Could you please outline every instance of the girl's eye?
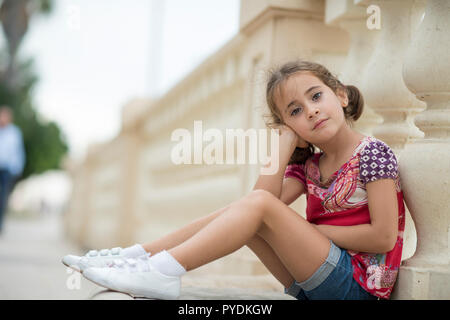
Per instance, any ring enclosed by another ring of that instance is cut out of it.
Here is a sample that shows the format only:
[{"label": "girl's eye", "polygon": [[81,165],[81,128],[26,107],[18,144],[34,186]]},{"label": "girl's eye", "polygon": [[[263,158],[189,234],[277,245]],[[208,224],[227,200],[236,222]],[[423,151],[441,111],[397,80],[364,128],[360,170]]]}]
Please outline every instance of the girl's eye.
[{"label": "girl's eye", "polygon": [[322,93],[323,92],[319,92],[315,94],[314,93],[312,100],[315,101],[316,101],[321,97]]},{"label": "girl's eye", "polygon": [[296,108],[291,112],[291,116],[294,116],[299,113],[297,112],[300,112],[301,108],[298,107]]}]

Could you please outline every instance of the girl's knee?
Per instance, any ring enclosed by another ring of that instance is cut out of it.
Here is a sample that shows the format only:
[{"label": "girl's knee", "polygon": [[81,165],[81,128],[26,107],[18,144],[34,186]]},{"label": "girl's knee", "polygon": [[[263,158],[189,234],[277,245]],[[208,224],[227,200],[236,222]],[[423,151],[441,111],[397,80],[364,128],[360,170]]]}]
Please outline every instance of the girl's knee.
[{"label": "girl's knee", "polygon": [[243,214],[247,213],[253,215],[257,213],[264,213],[269,205],[271,200],[271,196],[273,197],[270,193],[264,190],[253,190],[248,194],[240,199],[240,200],[230,204],[230,207],[235,207],[241,209]]},{"label": "girl's knee", "polygon": [[247,197],[246,198],[250,200],[259,204],[262,203],[273,202],[274,198],[275,200],[276,198],[271,192],[261,189],[256,189],[249,193]]},{"label": "girl's knee", "polygon": [[252,191],[246,196],[242,198],[240,202],[236,203],[237,206],[245,207],[249,209],[247,212],[250,214],[259,213],[261,219],[266,213],[271,211],[270,209],[276,198],[274,195],[267,191],[258,189]]}]

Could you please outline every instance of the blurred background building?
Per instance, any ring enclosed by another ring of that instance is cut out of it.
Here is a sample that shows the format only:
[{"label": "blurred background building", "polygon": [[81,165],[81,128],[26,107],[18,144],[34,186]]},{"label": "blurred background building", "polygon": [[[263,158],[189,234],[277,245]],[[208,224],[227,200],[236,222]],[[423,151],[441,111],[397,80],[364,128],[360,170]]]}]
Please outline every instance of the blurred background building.
[{"label": "blurred background building", "polygon": [[[104,248],[150,241],[230,203],[251,191],[258,176],[259,165],[173,165],[170,156],[175,143],[171,141],[171,133],[180,127],[193,132],[194,120],[203,120],[203,129],[265,128],[263,117],[266,112],[264,89],[266,70],[291,59],[302,58],[322,63],[338,76],[343,83],[357,86],[363,93],[366,104],[362,118],[355,123],[355,128],[365,134],[377,137],[391,146],[399,159],[402,185],[408,210],[402,268],[393,298],[399,299],[450,299],[450,266],[450,161],[450,3],[446,0],[403,0],[377,1],[355,0],[240,0],[236,9],[239,15],[236,31],[220,48],[210,52],[173,85],[162,89],[164,69],[162,65],[164,36],[167,25],[162,17],[170,11],[166,2],[151,1],[149,36],[151,47],[146,66],[151,72],[147,88],[121,105],[121,116],[116,135],[90,146],[82,157],[66,157],[62,166],[69,176],[49,176],[63,186],[52,208],[63,208],[64,235],[82,248]],[[261,279],[261,286],[277,286],[266,277],[268,271],[246,247],[231,255],[195,270],[195,274],[228,275],[235,278],[252,276]],[[11,206],[17,210],[25,208],[25,186],[17,187]],[[177,49],[178,59],[183,60],[186,48],[193,44],[195,35],[187,31],[185,42],[180,42]],[[290,206],[304,216],[305,201],[304,196]],[[131,60],[126,59],[113,63],[110,68],[127,67]],[[71,17],[76,18],[80,8],[72,3]],[[75,19],[72,29],[85,28],[82,18],[78,26]],[[29,188],[44,184],[28,179]],[[46,1],[41,1],[40,12],[46,12]],[[126,34],[134,42],[148,41]],[[112,75],[93,73],[100,80]],[[83,130],[83,123],[75,123],[76,130]],[[133,79],[121,78],[120,82],[133,83]],[[41,209],[42,202],[28,201]],[[3,64],[5,70],[10,73],[13,67]],[[38,187],[42,193],[54,193],[43,188]],[[105,124],[97,117],[99,128]]]}]

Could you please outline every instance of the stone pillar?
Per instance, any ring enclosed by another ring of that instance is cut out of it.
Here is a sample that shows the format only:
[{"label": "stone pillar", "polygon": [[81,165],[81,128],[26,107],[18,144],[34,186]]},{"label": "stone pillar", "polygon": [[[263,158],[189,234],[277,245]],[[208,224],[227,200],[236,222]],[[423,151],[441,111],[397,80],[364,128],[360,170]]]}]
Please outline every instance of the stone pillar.
[{"label": "stone pillar", "polygon": [[[380,31],[375,29],[369,30],[366,23],[366,11],[364,7],[355,5],[347,0],[326,0],[325,20],[325,24],[337,26],[347,31],[350,36],[350,47],[343,66],[339,75],[340,81],[346,85],[354,85],[363,91],[360,87],[362,80],[363,73],[367,66],[370,58],[375,49]],[[372,135],[373,128],[382,122],[382,118],[373,111],[367,101],[365,101],[364,110],[362,115],[355,124],[354,128],[360,132],[367,135]]]},{"label": "stone pillar", "polygon": [[[365,100],[377,114],[382,115],[383,123],[373,129],[373,136],[385,142],[392,148],[400,163],[402,162],[402,153],[405,143],[410,139],[423,137],[423,133],[413,124],[413,116],[425,108],[425,104],[417,99],[408,89],[404,83],[402,76],[402,66],[406,50],[411,40],[411,35],[419,21],[417,12],[420,7],[420,2],[409,0],[381,0],[369,2],[380,9],[380,20],[381,33],[375,51],[372,55],[363,77],[362,86]],[[412,256],[416,248],[417,237],[415,227],[408,207],[406,207],[404,242],[402,259],[406,259]]]},{"label": "stone pillar", "polygon": [[120,205],[120,226],[117,231],[117,239],[121,246],[127,246],[136,243],[136,232],[138,228],[139,221],[138,216],[139,190],[139,175],[144,174],[140,171],[139,160],[142,152],[143,138],[141,130],[142,120],[143,116],[153,101],[152,99],[148,99],[136,98],[127,103],[122,110],[122,126],[121,131],[117,139],[121,140],[120,146],[121,150],[121,165],[120,182],[121,180],[120,193],[121,198]]},{"label": "stone pillar", "polygon": [[[345,63],[340,76],[342,82],[346,85],[354,85],[359,88],[363,95],[365,97],[364,90],[359,86],[362,82],[362,77],[375,46],[379,31],[373,30],[367,30],[365,20],[343,20],[339,25],[344,29],[349,32],[351,39],[351,46]],[[361,117],[355,124],[355,129],[367,135],[372,135],[375,127],[382,123],[382,118],[372,110],[369,102],[365,101],[363,113]]]},{"label": "stone pillar", "polygon": [[425,111],[416,116],[415,123],[425,134],[424,139],[416,138],[405,146],[400,167],[406,201],[415,221],[418,237],[417,249],[413,257],[405,261],[400,272],[395,297],[399,299],[450,299],[450,267],[449,262],[450,248],[450,97],[450,2],[446,0],[428,0],[424,18],[411,44],[407,50],[403,66],[403,77],[408,88],[421,100],[425,101],[427,106]]},{"label": "stone pillar", "polygon": [[380,38],[363,76],[362,90],[365,94],[364,98],[374,111],[383,117],[384,122],[373,130],[374,136],[386,142],[398,156],[404,145],[409,139],[423,137],[423,133],[412,123],[412,117],[425,107],[423,103],[417,100],[404,84],[402,77],[402,65],[406,49],[411,39],[411,13],[414,1],[410,0],[384,0],[370,2],[380,7],[381,29]]}]

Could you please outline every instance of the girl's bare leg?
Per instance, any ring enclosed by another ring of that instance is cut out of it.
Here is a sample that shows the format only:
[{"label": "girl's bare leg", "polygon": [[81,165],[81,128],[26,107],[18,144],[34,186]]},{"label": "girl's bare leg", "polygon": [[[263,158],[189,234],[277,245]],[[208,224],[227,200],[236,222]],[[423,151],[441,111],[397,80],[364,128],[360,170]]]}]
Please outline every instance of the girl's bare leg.
[{"label": "girl's bare leg", "polygon": [[[154,241],[142,245],[146,251],[154,254],[164,250],[168,250],[179,245],[190,238],[231,207],[231,204],[230,204],[204,217],[200,218],[173,232]],[[267,242],[258,235],[254,235],[246,244],[255,254],[280,283],[287,288],[291,285],[294,279],[282,263],[279,258]]]},{"label": "girl's bare leg", "polygon": [[155,254],[163,250],[167,250],[176,246],[185,241],[191,237],[209,223],[230,207],[228,205],[210,214],[195,220],[185,226],[180,228],[173,232],[158,239],[148,243],[142,245],[144,249],[152,254]]},{"label": "girl's bare leg", "polygon": [[[330,247],[330,241],[308,222],[280,200],[267,191],[261,190],[255,190],[245,197],[233,203],[223,212],[195,234],[184,242],[169,250],[170,254],[189,271],[227,255],[235,251],[248,243],[257,235],[266,241],[269,246],[295,280],[303,281],[310,277],[320,266],[325,260],[328,255]],[[291,284],[283,283],[286,287]]]},{"label": "girl's bare leg", "polygon": [[246,245],[250,248],[259,259],[271,273],[285,288],[289,288],[294,280],[293,276],[292,276],[270,245],[262,238],[257,234],[248,241]]}]

